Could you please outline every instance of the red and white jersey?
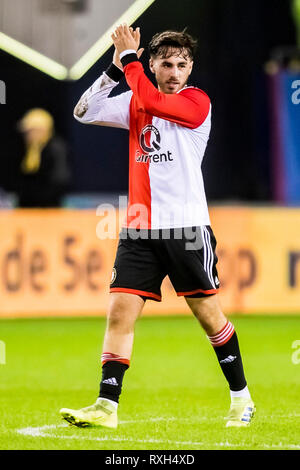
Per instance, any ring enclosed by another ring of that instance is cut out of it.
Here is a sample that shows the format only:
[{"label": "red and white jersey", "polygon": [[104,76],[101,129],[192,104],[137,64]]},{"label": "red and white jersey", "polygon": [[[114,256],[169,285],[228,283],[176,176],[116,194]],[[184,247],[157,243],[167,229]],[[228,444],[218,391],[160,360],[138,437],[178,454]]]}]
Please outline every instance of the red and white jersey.
[{"label": "red and white jersey", "polygon": [[131,90],[114,97],[109,97],[111,90],[119,83],[112,79],[104,72],[83,95],[76,106],[74,117],[83,123],[123,128],[129,130],[129,189],[127,215],[124,226],[132,228],[152,229],[190,227],[210,224],[201,168],[201,164],[209,136],[211,125],[211,103],[207,95],[200,89],[193,87],[186,87],[174,94],[165,94],[157,90],[145,74],[141,63],[137,60],[127,64],[124,68],[125,77]]}]

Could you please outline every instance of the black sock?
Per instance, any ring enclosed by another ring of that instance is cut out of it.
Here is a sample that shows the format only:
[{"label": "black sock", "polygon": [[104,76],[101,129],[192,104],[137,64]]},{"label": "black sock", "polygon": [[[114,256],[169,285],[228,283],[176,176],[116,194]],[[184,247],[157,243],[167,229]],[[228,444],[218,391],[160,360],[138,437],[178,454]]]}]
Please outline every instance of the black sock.
[{"label": "black sock", "polygon": [[229,385],[231,391],[239,391],[246,387],[247,384],[244,373],[237,335],[232,324],[228,321],[227,323],[220,333],[214,336],[208,337],[214,349],[224,375]]},{"label": "black sock", "polygon": [[238,339],[235,331],[232,336],[224,345],[214,348],[219,362],[224,375],[228,382],[231,391],[239,391],[246,387],[247,383],[244,374],[242,360],[239,348]]},{"label": "black sock", "polygon": [[116,361],[107,361],[102,367],[102,377],[100,385],[100,390],[99,397],[108,399],[114,401],[118,403],[122,388],[122,384],[124,375],[129,366],[126,364]]}]

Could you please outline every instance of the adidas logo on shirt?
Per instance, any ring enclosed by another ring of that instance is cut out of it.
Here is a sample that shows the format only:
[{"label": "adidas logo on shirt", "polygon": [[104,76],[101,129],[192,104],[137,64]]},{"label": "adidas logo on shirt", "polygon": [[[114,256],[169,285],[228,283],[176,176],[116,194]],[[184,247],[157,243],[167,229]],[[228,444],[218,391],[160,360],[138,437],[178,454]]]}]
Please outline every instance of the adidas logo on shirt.
[{"label": "adidas logo on shirt", "polygon": [[229,355],[229,356],[224,359],[219,362],[221,363],[228,363],[233,362],[236,358],[236,356]]},{"label": "adidas logo on shirt", "polygon": [[109,378],[103,381],[103,383],[109,384],[111,385],[118,386],[118,383],[115,377],[111,377],[113,378]]}]

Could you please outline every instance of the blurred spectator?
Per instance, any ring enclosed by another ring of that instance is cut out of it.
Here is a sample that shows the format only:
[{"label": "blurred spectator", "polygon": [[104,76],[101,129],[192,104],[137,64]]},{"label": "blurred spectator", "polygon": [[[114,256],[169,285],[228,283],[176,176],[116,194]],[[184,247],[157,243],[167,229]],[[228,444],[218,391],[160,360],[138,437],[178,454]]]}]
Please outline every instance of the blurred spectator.
[{"label": "blurred spectator", "polygon": [[16,205],[16,199],[14,194],[8,193],[1,187],[0,188],[0,209],[13,209]]},{"label": "blurred spectator", "polygon": [[70,178],[70,171],[68,161],[68,153],[66,144],[61,138],[55,135],[53,117],[44,109],[36,108],[28,111],[19,122],[18,126],[18,130],[22,133],[24,145],[24,150],[21,160],[17,164],[17,191],[20,207],[55,207],[60,206],[62,197],[67,189]]}]

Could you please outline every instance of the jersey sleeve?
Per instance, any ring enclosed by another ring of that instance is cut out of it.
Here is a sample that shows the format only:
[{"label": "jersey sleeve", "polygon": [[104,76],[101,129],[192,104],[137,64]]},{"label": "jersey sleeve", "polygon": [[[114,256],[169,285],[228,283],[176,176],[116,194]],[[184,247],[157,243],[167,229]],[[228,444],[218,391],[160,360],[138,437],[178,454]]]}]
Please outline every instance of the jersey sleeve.
[{"label": "jersey sleeve", "polygon": [[85,91],[74,108],[74,118],[81,123],[129,129],[129,109],[132,91],[129,91],[113,97],[109,97],[110,93],[118,84],[118,82],[114,80],[104,71],[101,76]]},{"label": "jersey sleeve", "polygon": [[205,120],[208,115],[210,107],[210,99],[202,90],[192,87],[188,87],[175,94],[166,94],[159,91],[145,75],[142,64],[136,59],[136,55],[131,54],[124,57],[122,61],[126,80],[134,95],[137,100],[139,108],[145,112],[166,120],[173,122],[192,129],[199,127]]}]

